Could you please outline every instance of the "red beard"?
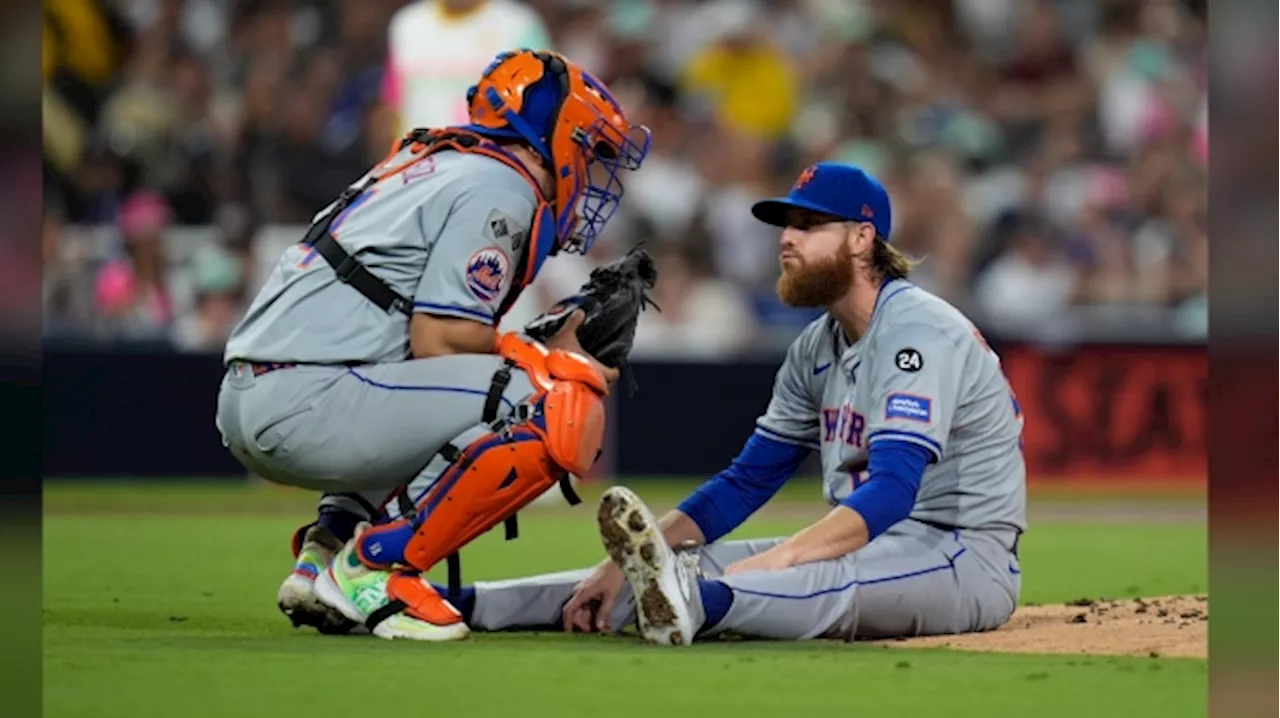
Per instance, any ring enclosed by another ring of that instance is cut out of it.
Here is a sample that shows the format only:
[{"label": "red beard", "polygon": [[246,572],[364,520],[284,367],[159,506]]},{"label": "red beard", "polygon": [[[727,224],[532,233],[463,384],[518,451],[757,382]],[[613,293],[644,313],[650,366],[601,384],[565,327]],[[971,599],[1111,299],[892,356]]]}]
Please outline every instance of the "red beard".
[{"label": "red beard", "polygon": [[842,244],[834,257],[808,262],[797,256],[795,263],[790,266],[784,265],[776,286],[778,296],[785,305],[793,307],[824,307],[833,303],[850,290],[854,275],[854,259],[849,244]]}]

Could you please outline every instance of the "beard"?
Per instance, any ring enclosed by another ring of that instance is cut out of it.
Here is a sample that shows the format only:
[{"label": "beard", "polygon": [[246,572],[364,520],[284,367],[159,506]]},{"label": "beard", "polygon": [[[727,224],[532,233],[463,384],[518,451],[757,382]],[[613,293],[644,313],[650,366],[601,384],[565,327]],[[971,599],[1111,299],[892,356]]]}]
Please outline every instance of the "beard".
[{"label": "beard", "polygon": [[783,265],[781,274],[776,285],[778,296],[785,305],[796,308],[807,307],[824,307],[833,303],[848,292],[853,283],[854,273],[854,257],[848,243],[842,243],[834,256],[811,262],[798,258],[790,267]]}]

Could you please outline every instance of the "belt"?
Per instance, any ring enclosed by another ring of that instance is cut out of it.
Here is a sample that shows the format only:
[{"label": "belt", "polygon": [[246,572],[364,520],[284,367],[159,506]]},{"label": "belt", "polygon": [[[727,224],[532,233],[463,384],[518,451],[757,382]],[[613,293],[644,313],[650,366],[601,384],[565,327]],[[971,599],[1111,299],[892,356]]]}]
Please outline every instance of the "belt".
[{"label": "belt", "polygon": [[298,363],[284,362],[246,362],[252,373],[256,377],[281,369],[289,368],[298,366]]},{"label": "belt", "polygon": [[254,377],[258,377],[277,370],[303,366],[324,366],[352,368],[367,365],[365,361],[350,361],[337,364],[311,364],[296,362],[263,362],[243,360],[238,360],[234,362],[248,367]]}]

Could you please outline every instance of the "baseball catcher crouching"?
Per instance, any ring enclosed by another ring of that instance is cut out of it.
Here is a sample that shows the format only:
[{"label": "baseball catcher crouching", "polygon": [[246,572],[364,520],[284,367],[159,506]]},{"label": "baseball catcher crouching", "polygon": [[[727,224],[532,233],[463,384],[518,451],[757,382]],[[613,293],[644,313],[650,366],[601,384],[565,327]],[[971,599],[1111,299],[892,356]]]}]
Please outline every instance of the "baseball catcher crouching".
[{"label": "baseball catcher crouching", "polygon": [[[556,484],[588,471],[600,448],[609,386],[625,367],[638,318],[656,278],[652,261],[641,249],[595,272],[583,290],[519,333],[500,334],[494,329],[548,257],[560,252],[587,253],[621,200],[623,173],[639,168],[651,144],[648,129],[632,123],[604,84],[558,54],[523,50],[500,54],[467,95],[472,123],[461,127],[415,130],[396,145],[389,156],[321,212],[301,242],[287,250],[227,343],[216,421],[226,446],[248,469],[272,482],[322,491],[317,518],[293,535],[294,568],[279,590],[278,604],[293,623],[341,633],[361,621],[377,636],[449,641],[468,634],[455,609],[418,576],[479,535],[503,521],[513,533],[515,512]],[[387,513],[390,504],[402,517],[355,534]]]}]

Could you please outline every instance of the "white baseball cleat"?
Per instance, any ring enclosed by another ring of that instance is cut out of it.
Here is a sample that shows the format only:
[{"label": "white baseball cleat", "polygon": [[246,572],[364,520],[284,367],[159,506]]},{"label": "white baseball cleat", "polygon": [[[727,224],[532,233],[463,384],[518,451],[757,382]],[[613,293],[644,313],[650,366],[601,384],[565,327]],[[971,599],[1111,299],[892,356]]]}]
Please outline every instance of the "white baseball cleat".
[{"label": "white baseball cleat", "polygon": [[695,554],[677,555],[667,544],[653,514],[634,492],[620,486],[608,489],[601,498],[597,516],[602,541],[613,562],[622,570],[633,590],[636,600],[638,623],[642,635],[647,642],[665,645],[688,645],[692,642],[703,617],[693,562]]},{"label": "white baseball cleat", "polygon": [[[315,595],[322,603],[338,611],[349,620],[366,626],[375,636],[386,639],[403,639],[432,642],[456,641],[469,637],[470,631],[460,613],[419,575],[401,571],[373,570],[363,565],[355,555],[355,541],[353,537],[315,580]],[[357,527],[356,538],[369,526],[363,522]]]}]

